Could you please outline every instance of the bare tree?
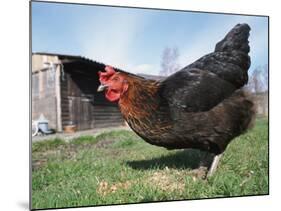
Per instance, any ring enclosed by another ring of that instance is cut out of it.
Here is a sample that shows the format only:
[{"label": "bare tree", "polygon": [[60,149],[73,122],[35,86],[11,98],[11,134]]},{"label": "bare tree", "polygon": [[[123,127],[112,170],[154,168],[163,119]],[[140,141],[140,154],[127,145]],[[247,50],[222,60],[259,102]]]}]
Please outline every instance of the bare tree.
[{"label": "bare tree", "polygon": [[160,75],[167,76],[177,71],[180,67],[178,63],[179,53],[179,51],[177,47],[169,48],[171,47],[167,47],[163,50],[161,66]]},{"label": "bare tree", "polygon": [[248,90],[255,93],[259,93],[264,92],[268,90],[268,66],[266,65],[262,66],[260,66],[254,69],[249,75],[249,81],[247,86]]},{"label": "bare tree", "polygon": [[261,68],[261,74],[260,72],[261,76],[259,77],[261,77],[262,85],[262,90],[260,91],[266,92],[264,91],[268,91],[268,65],[266,64],[267,65],[263,65]]},{"label": "bare tree", "polygon": [[260,69],[256,69],[256,72],[255,70],[252,77],[254,89],[255,93],[257,93],[261,92],[262,88],[262,84],[261,71]]}]

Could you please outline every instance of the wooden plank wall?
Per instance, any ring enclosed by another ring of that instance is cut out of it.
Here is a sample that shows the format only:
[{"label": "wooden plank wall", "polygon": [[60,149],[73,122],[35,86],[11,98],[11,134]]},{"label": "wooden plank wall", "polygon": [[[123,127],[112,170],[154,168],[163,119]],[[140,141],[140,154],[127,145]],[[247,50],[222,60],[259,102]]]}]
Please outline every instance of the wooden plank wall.
[{"label": "wooden plank wall", "polygon": [[94,122],[95,127],[104,127],[115,126],[119,126],[122,124],[124,124],[124,121],[122,116],[117,106],[103,106],[95,105],[93,110]]},{"label": "wooden plank wall", "polygon": [[53,129],[57,129],[56,102],[55,91],[54,86],[55,88],[55,81],[54,74],[48,70],[43,71],[37,72],[32,74],[32,120],[35,120],[39,118],[40,114],[43,114],[45,117],[49,122],[49,127]]},{"label": "wooden plank wall", "polygon": [[33,98],[32,101],[32,120],[37,120],[40,116],[40,114],[43,114],[48,121],[49,123],[49,128],[56,129],[57,129],[56,109],[56,100],[55,96],[47,96],[49,97],[41,98],[42,99],[37,98]]},{"label": "wooden plank wall", "polygon": [[70,124],[71,122],[72,117],[70,112],[68,98],[68,76],[69,78],[68,74],[64,74],[66,75],[62,76],[61,83],[61,111],[62,127],[63,127]]}]

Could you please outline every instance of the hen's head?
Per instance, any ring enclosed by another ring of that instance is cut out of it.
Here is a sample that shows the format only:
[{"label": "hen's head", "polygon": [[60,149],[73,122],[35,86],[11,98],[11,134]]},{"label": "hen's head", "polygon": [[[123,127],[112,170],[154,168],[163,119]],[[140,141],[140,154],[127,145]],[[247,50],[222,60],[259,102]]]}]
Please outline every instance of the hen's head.
[{"label": "hen's head", "polygon": [[105,67],[105,72],[100,71],[98,72],[99,76],[100,85],[97,90],[98,92],[106,90],[105,91],[105,95],[108,100],[112,102],[119,101],[120,97],[127,91],[128,87],[128,83],[126,79],[125,80],[125,75],[119,72],[116,72],[112,67],[108,66]]}]

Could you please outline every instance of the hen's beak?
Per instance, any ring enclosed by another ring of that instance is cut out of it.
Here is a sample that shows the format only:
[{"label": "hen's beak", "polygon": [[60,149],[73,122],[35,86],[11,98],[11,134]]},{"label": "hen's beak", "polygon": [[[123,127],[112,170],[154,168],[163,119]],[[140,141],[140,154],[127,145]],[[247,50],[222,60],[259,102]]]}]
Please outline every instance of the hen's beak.
[{"label": "hen's beak", "polygon": [[97,92],[105,91],[104,90],[108,87],[108,85],[102,84],[98,87]]}]

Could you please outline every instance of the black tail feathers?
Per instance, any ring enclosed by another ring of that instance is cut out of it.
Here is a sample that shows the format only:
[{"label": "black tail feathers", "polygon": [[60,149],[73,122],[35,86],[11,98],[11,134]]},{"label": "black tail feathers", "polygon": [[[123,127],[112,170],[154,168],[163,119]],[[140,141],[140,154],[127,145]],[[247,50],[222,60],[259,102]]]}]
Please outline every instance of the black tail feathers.
[{"label": "black tail feathers", "polygon": [[249,37],[250,27],[248,24],[238,24],[218,43],[217,44],[215,48],[215,52],[228,51],[232,51],[234,50],[243,52],[247,54],[248,54],[250,50],[248,38]]}]

